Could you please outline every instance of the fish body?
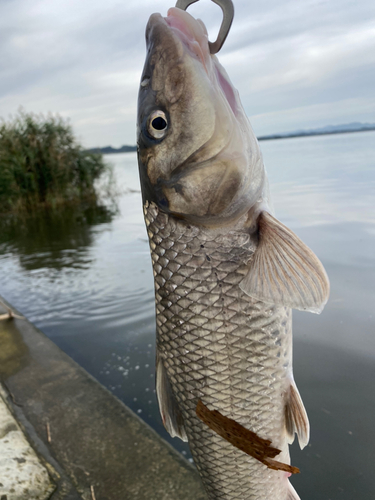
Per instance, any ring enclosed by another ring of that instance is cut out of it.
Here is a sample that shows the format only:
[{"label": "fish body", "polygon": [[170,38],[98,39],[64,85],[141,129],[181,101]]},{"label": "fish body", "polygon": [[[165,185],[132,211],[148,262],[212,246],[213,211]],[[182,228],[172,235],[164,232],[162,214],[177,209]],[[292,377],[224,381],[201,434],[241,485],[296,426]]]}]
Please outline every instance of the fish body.
[{"label": "fish body", "polygon": [[[155,279],[157,326],[158,376],[165,370],[184,423],[184,427],[194,460],[201,475],[210,499],[287,500],[289,486],[286,472],[268,470],[263,464],[234,447],[198,420],[195,411],[198,400],[202,400],[209,408],[216,409],[264,438],[270,439],[275,446],[282,450],[281,460],[289,463],[286,437],[284,429],[285,398],[289,389],[292,363],[291,328],[291,312],[289,308],[272,306],[249,298],[239,287],[256,247],[246,233],[233,231],[221,232],[197,229],[160,212],[154,204],[147,206],[145,216],[149,234]],[[164,421],[169,417],[163,414]]]},{"label": "fish body", "polygon": [[323,268],[317,258],[293,233],[274,218],[269,207],[267,182],[259,147],[240,103],[238,95],[216,57],[209,54],[207,34],[203,24],[179,9],[171,9],[166,20],[159,15],[151,16],[146,32],[148,52],[139,95],[138,135],[139,163],[145,219],[149,238],[155,281],[157,336],[156,385],[162,420],[171,435],[187,440],[209,498],[213,500],[295,500],[299,498],[288,479],[289,474],[283,470],[271,470],[258,459],[246,454],[209,428],[196,414],[198,401],[267,440],[280,451],[275,460],[290,464],[288,446],[297,432],[301,448],[307,444],[309,437],[308,419],[293,378],[291,308],[320,311],[328,296],[328,282]]}]

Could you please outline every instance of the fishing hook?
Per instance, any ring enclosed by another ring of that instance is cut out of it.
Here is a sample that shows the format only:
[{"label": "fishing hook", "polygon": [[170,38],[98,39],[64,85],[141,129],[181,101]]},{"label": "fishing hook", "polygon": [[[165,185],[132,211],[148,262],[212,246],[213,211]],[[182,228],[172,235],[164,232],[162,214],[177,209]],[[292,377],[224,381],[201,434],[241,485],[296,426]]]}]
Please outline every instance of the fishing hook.
[{"label": "fishing hook", "polygon": [[[215,42],[209,42],[210,54],[215,54],[219,52],[223,45],[227,37],[231,27],[234,15],[234,6],[232,0],[211,0],[216,4],[220,6],[223,12],[223,19],[217,38]],[[185,10],[189,6],[199,0],[177,0],[176,7]]]}]

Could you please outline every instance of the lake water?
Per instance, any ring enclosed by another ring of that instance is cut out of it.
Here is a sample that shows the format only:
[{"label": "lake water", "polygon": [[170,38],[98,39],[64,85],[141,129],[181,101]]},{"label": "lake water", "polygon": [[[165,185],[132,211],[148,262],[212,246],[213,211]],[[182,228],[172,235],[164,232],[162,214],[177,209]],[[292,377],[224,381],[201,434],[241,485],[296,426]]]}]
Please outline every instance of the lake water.
[{"label": "lake water", "polygon": [[[369,500],[375,498],[375,425],[375,132],[280,140],[261,143],[276,212],[279,219],[297,233],[320,257],[331,279],[331,298],[321,316],[298,312],[294,313],[294,356],[295,378],[309,415],[312,430],[310,445],[302,452],[293,444],[291,462],[302,470],[292,480],[302,500]],[[168,436],[161,424],[154,391],[155,322],[154,315],[153,280],[147,237],[143,220],[136,154],[108,155],[108,160],[114,164],[118,187],[121,191],[118,213],[114,215],[105,210],[65,210],[58,213],[34,217],[15,226],[9,224],[0,232],[0,262],[1,272],[0,293],[73,358],[189,459],[188,445]]]}]

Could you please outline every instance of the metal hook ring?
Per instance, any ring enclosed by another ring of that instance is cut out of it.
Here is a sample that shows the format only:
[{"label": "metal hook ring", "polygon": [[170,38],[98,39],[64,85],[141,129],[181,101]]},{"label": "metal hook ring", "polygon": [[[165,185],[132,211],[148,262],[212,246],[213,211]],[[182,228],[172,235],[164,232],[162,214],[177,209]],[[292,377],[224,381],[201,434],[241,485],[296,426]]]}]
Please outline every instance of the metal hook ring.
[{"label": "metal hook ring", "polygon": [[[222,8],[223,14],[223,19],[217,38],[215,42],[209,42],[210,53],[215,54],[219,52],[223,45],[227,37],[231,27],[234,15],[234,8],[232,0],[211,0],[216,4]],[[176,7],[185,10],[189,6],[199,0],[177,0]]]}]

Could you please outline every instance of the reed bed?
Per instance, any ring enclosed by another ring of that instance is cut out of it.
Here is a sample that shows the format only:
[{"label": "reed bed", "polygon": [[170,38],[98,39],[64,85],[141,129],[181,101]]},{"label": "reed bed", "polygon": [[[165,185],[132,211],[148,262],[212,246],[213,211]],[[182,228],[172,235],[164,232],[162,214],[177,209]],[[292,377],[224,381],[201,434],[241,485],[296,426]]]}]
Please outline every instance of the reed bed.
[{"label": "reed bed", "polygon": [[16,213],[27,212],[42,207],[50,207],[54,208],[62,204],[68,204],[91,200],[96,202],[98,197],[95,181],[105,174],[110,174],[111,167],[103,159],[102,155],[85,151],[75,138],[70,123],[58,116],[52,115],[44,116],[19,111],[16,117],[10,121],[0,123],[0,213]]}]

